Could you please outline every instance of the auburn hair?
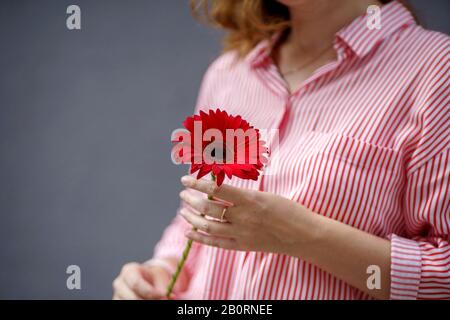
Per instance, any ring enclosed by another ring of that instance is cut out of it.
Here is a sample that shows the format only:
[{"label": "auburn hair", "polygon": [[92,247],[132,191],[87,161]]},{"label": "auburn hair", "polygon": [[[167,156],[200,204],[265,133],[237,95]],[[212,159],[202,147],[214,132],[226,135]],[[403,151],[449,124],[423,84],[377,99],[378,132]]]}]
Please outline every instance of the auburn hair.
[{"label": "auburn hair", "polygon": [[[223,40],[224,51],[236,50],[240,56],[245,56],[259,41],[269,38],[275,33],[288,29],[290,24],[290,20],[288,7],[274,0],[190,0],[190,4],[193,15],[200,20],[204,21],[213,26],[217,27],[226,31],[226,34]],[[398,0],[412,12],[410,5],[404,0]],[[393,0],[381,0],[380,2],[384,4],[391,2]]]}]

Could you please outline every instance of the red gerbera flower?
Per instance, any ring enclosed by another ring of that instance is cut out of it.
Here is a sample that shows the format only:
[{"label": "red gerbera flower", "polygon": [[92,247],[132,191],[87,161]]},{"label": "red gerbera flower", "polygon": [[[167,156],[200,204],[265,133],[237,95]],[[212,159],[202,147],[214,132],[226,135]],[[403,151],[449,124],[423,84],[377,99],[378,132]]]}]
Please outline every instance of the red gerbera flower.
[{"label": "red gerbera flower", "polygon": [[190,134],[189,155],[179,154],[184,160],[190,161],[191,165],[190,174],[194,173],[198,171],[197,180],[209,173],[212,172],[216,178],[218,187],[223,183],[225,175],[229,178],[235,176],[244,179],[258,180],[259,172],[267,161],[264,155],[268,152],[264,141],[260,139],[260,132],[240,116],[229,115],[226,111],[217,109],[206,112],[200,111],[200,114],[187,117],[183,124]]}]

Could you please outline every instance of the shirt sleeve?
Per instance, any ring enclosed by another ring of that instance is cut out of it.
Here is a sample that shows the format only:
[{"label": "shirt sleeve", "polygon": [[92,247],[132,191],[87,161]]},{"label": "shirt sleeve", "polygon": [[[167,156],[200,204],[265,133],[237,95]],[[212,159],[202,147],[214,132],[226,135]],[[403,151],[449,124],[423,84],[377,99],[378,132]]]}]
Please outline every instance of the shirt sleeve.
[{"label": "shirt sleeve", "polygon": [[406,173],[405,190],[403,201],[405,232],[400,235],[390,234],[391,244],[391,299],[450,299],[450,180],[450,129],[448,43],[444,49],[437,51],[432,63],[421,76],[422,84],[418,89],[416,108],[412,113],[410,129],[410,139],[406,145],[405,151],[406,165],[405,169]]},{"label": "shirt sleeve", "polygon": [[449,239],[450,217],[450,148],[446,150],[433,158],[410,176],[407,183],[406,194],[406,207],[408,226],[411,233],[427,233],[423,235],[418,234],[409,238],[391,235],[391,299],[450,299],[450,246]]},{"label": "shirt sleeve", "polygon": [[[184,249],[187,243],[187,239],[184,234],[188,230],[192,227],[182,218],[177,214],[183,205],[181,203],[176,215],[172,220],[168,227],[164,231],[162,237],[155,247],[154,252],[153,259],[158,259],[173,258],[177,259],[181,258]],[[194,242],[191,248],[187,259],[184,266],[184,267],[191,276],[195,269],[195,264],[200,248],[200,244]]]}]

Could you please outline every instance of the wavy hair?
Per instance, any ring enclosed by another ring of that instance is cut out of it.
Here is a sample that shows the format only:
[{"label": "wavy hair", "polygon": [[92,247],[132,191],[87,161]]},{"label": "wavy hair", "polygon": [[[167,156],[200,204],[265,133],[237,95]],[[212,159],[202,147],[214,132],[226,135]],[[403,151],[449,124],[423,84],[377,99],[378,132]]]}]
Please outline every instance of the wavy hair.
[{"label": "wavy hair", "polygon": [[[264,39],[270,38],[273,34],[284,30],[290,27],[290,20],[288,8],[284,5],[274,0],[190,0],[190,5],[194,16],[200,20],[219,28],[225,30],[226,34],[223,41],[224,51],[236,50],[240,56],[244,56],[259,42]],[[412,11],[408,3],[400,0],[400,2]],[[382,0],[381,3],[386,4],[393,0]]]}]

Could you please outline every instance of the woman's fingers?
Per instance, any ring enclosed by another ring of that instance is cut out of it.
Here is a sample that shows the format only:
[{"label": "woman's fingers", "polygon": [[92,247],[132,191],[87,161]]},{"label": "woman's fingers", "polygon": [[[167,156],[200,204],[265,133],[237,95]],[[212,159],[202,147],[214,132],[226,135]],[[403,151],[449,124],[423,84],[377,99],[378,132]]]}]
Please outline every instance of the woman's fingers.
[{"label": "woman's fingers", "polygon": [[186,187],[194,189],[204,193],[224,200],[233,204],[242,203],[244,191],[243,190],[229,185],[223,184],[219,187],[215,182],[202,179],[196,179],[190,176],[183,176],[181,179],[182,184]]},{"label": "woman's fingers", "polygon": [[206,235],[199,232],[193,231],[188,231],[185,236],[194,241],[207,245],[221,248],[226,249],[236,250],[237,248],[236,240],[231,238],[218,237],[209,235]]},{"label": "woman's fingers", "polygon": [[[224,204],[213,200],[209,200],[205,198],[201,198],[198,196],[193,194],[187,190],[183,190],[180,194],[180,198],[184,201],[190,206],[198,212],[203,215],[215,218],[220,220],[222,217],[223,210],[228,207]],[[229,213],[226,217],[228,222],[231,216]]]},{"label": "woman's fingers", "polygon": [[158,289],[151,282],[152,280],[147,273],[145,278],[143,274],[144,270],[142,265],[135,263],[129,263],[123,267],[120,276],[113,282],[114,293],[114,297],[118,299],[133,299],[131,300],[140,299],[161,299],[165,293]]},{"label": "woman's fingers", "polygon": [[142,300],[142,298],[140,297],[131,290],[123,280],[119,278],[114,281],[113,285],[114,289],[114,295],[113,299],[116,300]]},{"label": "woman's fingers", "polygon": [[189,223],[195,228],[205,233],[213,235],[222,236],[233,236],[233,229],[229,223],[225,223],[213,221],[205,218],[195,213],[191,210],[187,208],[181,208],[180,213],[186,220]]}]

